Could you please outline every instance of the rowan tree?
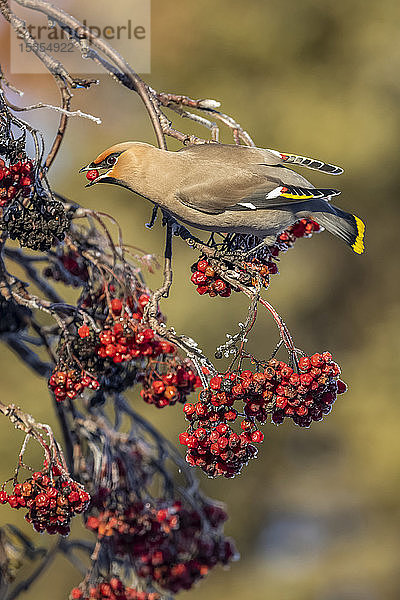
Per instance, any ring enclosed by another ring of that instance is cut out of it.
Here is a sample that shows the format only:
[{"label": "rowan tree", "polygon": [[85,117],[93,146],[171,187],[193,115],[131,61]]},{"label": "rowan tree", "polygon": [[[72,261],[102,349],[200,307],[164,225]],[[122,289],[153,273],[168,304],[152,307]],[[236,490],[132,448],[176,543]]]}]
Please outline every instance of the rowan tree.
[{"label": "rowan tree", "polygon": [[[62,156],[64,135],[70,118],[96,118],[72,108],[73,92],[98,86],[98,80],[74,78],[53,56],[37,45],[25,23],[11,10],[7,0],[0,0],[0,11],[50,73],[60,92],[61,105],[17,106],[10,101],[11,84],[1,74],[0,107],[0,217],[1,243],[0,282],[0,337],[24,363],[43,378],[43,399],[55,412],[64,437],[57,441],[50,427],[11,403],[0,403],[0,410],[25,437],[9,479],[1,487],[0,502],[20,511],[33,530],[30,541],[19,530],[5,526],[0,531],[1,584],[5,599],[12,600],[40,576],[59,552],[80,569],[75,551],[87,553],[80,584],[71,590],[70,599],[107,598],[157,600],[190,588],[218,564],[225,565],[238,557],[233,541],[224,536],[225,508],[202,493],[197,475],[202,471],[210,478],[237,476],[262,447],[265,429],[289,420],[304,429],[323,419],[346,387],[340,378],[340,368],[326,350],[307,356],[295,344],[283,320],[264,296],[279,271],[279,257],[301,239],[320,232],[319,224],[305,218],[280,234],[272,246],[262,246],[256,237],[238,234],[214,235],[204,242],[162,210],[161,216],[165,229],[164,280],[156,291],[146,286],[146,271],[154,268],[155,258],[124,244],[124,233],[112,215],[85,208],[82,198],[64,198],[49,181],[49,172],[57,156]],[[97,37],[73,17],[43,0],[17,0],[18,5],[43,13],[64,32],[85,58],[96,62],[122,86],[141,96],[160,148],[166,149],[168,137],[183,143],[218,143],[220,126],[230,129],[234,144],[255,145],[251,137],[232,117],[222,112],[218,101],[158,92],[150,87],[112,47]],[[160,301],[179,290],[179,280],[172,287],[174,238],[195,256],[190,276],[194,291],[229,303],[231,294],[242,294],[248,298],[248,311],[237,331],[230,332],[209,358],[189,336],[176,332],[161,310]],[[176,411],[182,420],[182,432],[174,446],[132,407],[124,393],[136,386],[143,401],[158,409]],[[46,154],[42,131],[36,130],[21,116],[43,107],[59,111],[60,121],[49,150]],[[254,327],[267,315],[277,323],[277,341],[259,358],[246,349]],[[11,558],[17,554],[22,562],[41,552],[37,532],[54,536],[54,544],[41,558],[28,580],[19,581]],[[181,131],[171,121],[172,116],[203,125],[208,135],[203,139]],[[28,442],[39,444],[43,451],[42,465],[25,464],[24,456]],[[70,535],[70,523],[75,516],[92,535],[91,541]],[[75,291],[75,302],[66,301],[60,289]],[[155,207],[148,228],[154,224],[159,209]],[[15,274],[17,268],[25,274],[23,280]],[[26,149],[33,140],[34,154]]]}]

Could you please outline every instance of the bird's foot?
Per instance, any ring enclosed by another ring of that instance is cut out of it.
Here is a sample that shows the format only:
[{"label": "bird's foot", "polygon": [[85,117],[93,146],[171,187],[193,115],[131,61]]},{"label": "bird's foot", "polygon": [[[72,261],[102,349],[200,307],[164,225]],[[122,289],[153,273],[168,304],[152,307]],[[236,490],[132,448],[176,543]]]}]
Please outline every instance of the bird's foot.
[{"label": "bird's foot", "polygon": [[154,205],[152,212],[151,218],[149,223],[146,223],[145,226],[150,229],[153,227],[156,221],[158,212],[158,205]]}]

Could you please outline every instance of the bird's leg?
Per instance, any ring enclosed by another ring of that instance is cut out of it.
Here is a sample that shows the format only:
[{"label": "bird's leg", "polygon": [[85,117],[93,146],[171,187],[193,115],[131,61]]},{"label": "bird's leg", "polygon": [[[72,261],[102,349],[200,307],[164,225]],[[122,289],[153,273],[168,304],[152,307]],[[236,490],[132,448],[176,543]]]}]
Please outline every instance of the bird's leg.
[{"label": "bird's leg", "polygon": [[148,323],[151,328],[161,335],[165,334],[166,328],[164,323],[160,323],[157,317],[159,310],[159,301],[162,297],[167,298],[169,295],[169,291],[172,285],[173,272],[172,271],[172,249],[173,227],[173,220],[170,220],[163,210],[164,223],[166,226],[166,238],[164,258],[164,270],[163,274],[164,278],[163,283],[158,289],[154,291],[144,309],[143,317],[143,321]]},{"label": "bird's leg", "polygon": [[151,218],[149,223],[145,223],[145,226],[150,229],[154,226],[155,223],[157,218],[158,210],[159,207],[156,203],[153,208]]},{"label": "bird's leg", "polygon": [[216,245],[215,238],[215,234],[216,233],[212,232],[208,241],[207,244],[210,247],[215,247]]},{"label": "bird's leg", "polygon": [[165,259],[169,260],[170,262],[172,259],[172,245],[173,231],[174,227],[172,223],[168,221],[166,227],[166,238],[165,255],[164,253]]},{"label": "bird's leg", "polygon": [[167,298],[172,284],[172,279],[173,275],[172,268],[172,241],[174,233],[174,224],[167,218],[166,227],[166,241],[164,257],[164,283],[162,287],[162,297]]}]

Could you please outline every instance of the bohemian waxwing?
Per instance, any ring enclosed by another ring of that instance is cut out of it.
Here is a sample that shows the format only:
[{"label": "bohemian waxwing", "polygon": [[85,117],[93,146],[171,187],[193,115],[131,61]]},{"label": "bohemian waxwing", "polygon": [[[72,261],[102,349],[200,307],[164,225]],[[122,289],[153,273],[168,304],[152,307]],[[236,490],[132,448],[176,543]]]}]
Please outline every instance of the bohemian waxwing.
[{"label": "bohemian waxwing", "polygon": [[302,218],[311,218],[334,235],[344,240],[358,255],[364,251],[364,224],[359,218],[332,205],[329,201],[340,192],[335,189],[317,189],[305,178],[288,168],[288,164],[306,167],[336,176],[343,172],[342,168],[314,159],[260,148],[212,143],[187,146],[176,152],[161,150],[149,144],[138,142],[125,142],[114,145],[103,152],[81,171],[89,171],[90,184],[107,183],[119,185],[127,188],[165,209],[179,221],[203,230],[222,233],[233,232],[255,235],[270,245],[283,230]]}]

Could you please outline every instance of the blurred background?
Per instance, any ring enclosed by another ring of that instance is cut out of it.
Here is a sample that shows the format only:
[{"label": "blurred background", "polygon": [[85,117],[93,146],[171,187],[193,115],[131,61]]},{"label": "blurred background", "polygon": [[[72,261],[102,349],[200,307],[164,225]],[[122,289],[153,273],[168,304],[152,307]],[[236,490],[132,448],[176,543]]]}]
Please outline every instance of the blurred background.
[{"label": "blurred background", "polygon": [[[156,90],[219,99],[224,112],[231,114],[249,131],[257,145],[320,158],[345,167],[344,175],[334,181],[316,173],[307,173],[316,186],[338,186],[343,192],[336,203],[363,218],[367,224],[366,253],[361,257],[352,253],[346,245],[326,233],[296,243],[295,249],[286,253],[265,297],[277,307],[295,337],[296,345],[308,353],[329,350],[340,364],[350,391],[338,399],[330,416],[305,431],[287,422],[279,428],[269,425],[258,457],[235,480],[210,480],[199,475],[208,494],[227,503],[230,516],[226,529],[235,539],[242,558],[226,572],[218,568],[192,592],[179,595],[182,600],[207,598],[301,600],[392,600],[400,598],[399,554],[400,460],[398,382],[399,335],[398,234],[400,175],[398,152],[400,127],[400,4],[395,0],[301,0],[225,0],[196,2],[152,0],[151,37],[151,74],[145,77]],[[61,152],[49,176],[55,189],[84,205],[112,213],[122,224],[126,241],[162,257],[163,232],[159,222],[150,232],[143,227],[150,217],[150,205],[121,188],[101,186],[86,190],[78,169],[115,142],[128,139],[155,142],[147,116],[138,98],[103,75],[100,87],[75,92],[74,107],[102,117],[102,125],[71,119]],[[161,304],[171,326],[195,338],[211,356],[228,331],[233,333],[246,311],[246,300],[234,294],[230,299],[199,297],[190,281],[190,266],[197,256],[176,239],[174,285],[170,299]],[[45,384],[0,346],[1,400],[21,405],[37,419],[55,423]],[[62,600],[81,576],[60,558],[53,568],[24,595],[27,600],[49,597]],[[174,442],[185,425],[180,407],[161,410],[145,406],[132,392],[129,399]],[[12,82],[26,91],[23,104],[37,100],[58,103],[57,91],[47,75],[11,76]],[[22,437],[2,421],[0,481],[9,477]],[[269,316],[260,314],[251,347],[259,357],[268,357],[278,338]],[[95,17],[97,2],[55,2],[79,17]],[[52,137],[57,124],[56,115],[40,110],[30,120]],[[0,23],[1,65],[8,72],[8,26]],[[24,527],[22,514],[3,506],[0,520]],[[175,122],[179,129],[199,133],[189,122]],[[161,272],[147,278],[152,287],[161,281]],[[136,67],[127,45],[126,58]]]}]

